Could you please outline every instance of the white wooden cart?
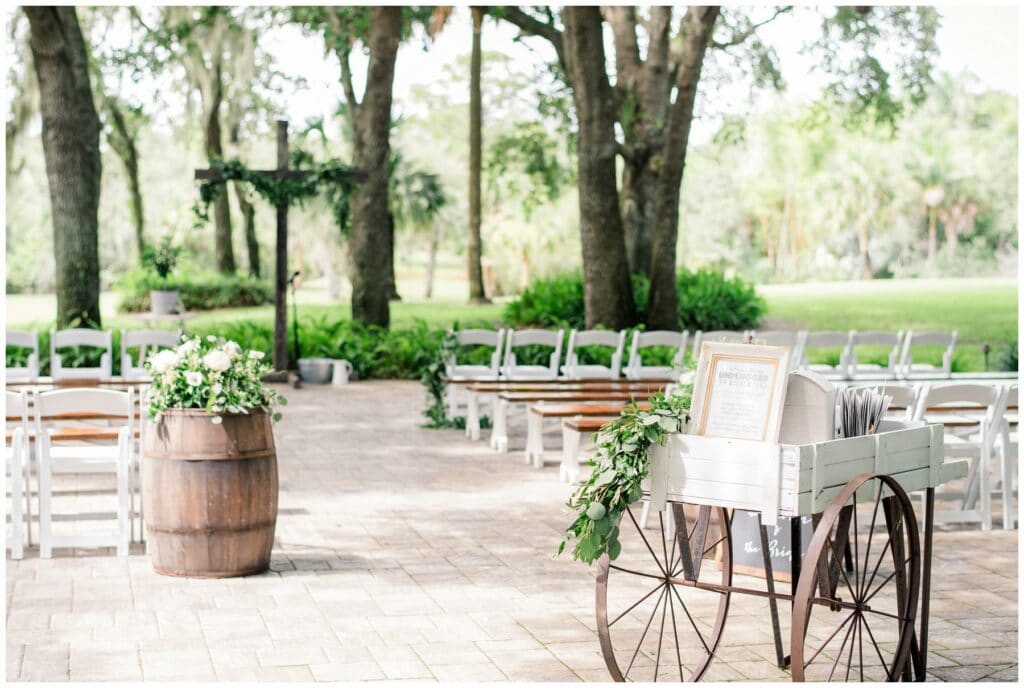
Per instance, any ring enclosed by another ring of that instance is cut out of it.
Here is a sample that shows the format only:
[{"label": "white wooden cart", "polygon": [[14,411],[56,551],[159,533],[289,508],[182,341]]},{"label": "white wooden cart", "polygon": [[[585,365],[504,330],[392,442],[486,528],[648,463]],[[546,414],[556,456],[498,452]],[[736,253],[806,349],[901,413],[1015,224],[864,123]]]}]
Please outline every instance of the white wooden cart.
[{"label": "white wooden cart", "polygon": [[[966,475],[966,462],[944,463],[942,427],[884,422],[878,434],[809,444],[771,444],[679,434],[650,452],[650,470],[645,489],[655,527],[642,528],[632,507],[620,523],[622,553],[614,562],[603,556],[599,563],[596,596],[598,632],[607,667],[615,680],[701,680],[719,649],[732,594],[756,595],[768,599],[778,665],[790,668],[793,680],[925,680],[934,498],[935,486]],[[733,584],[731,524],[736,511],[758,512],[765,577],[762,587],[740,587]],[[791,590],[777,592],[771,565],[769,529],[782,517],[791,517]],[[789,654],[784,654],[777,601],[791,602]],[[801,561],[800,517],[810,517],[815,528],[806,554]],[[923,533],[907,493],[922,490],[926,493]]]}]

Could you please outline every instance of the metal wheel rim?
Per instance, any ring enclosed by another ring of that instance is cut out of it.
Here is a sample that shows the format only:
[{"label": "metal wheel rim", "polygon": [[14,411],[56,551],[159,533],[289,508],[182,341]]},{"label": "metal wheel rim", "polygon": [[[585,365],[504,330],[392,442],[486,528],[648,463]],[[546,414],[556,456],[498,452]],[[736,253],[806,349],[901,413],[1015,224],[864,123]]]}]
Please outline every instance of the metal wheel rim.
[{"label": "metal wheel rim", "polygon": [[[812,538],[802,569],[794,599],[791,639],[792,664],[791,668],[793,681],[806,681],[806,669],[817,657],[813,654],[805,660],[807,626],[815,606],[824,607],[824,603],[813,598],[819,579],[819,562],[828,563],[828,552],[839,555],[829,537],[848,501],[853,499],[852,522],[848,523],[856,529],[856,492],[871,481],[876,481],[876,495],[864,563],[868,564],[872,559],[869,548],[874,535],[874,528],[879,511],[884,511],[886,501],[899,506],[898,524],[887,528],[902,528],[901,536],[894,541],[890,533],[878,560],[879,566],[888,552],[894,561],[893,574],[872,588],[878,569],[877,564],[870,579],[862,582],[858,569],[859,551],[854,556],[854,580],[852,585],[844,571],[837,583],[837,599],[840,588],[846,585],[851,594],[848,602],[853,605],[866,605],[895,577],[901,567],[907,576],[903,604],[897,596],[897,614],[905,620],[901,630],[897,621],[897,639],[890,666],[883,657],[863,611],[844,614],[843,618],[852,617],[855,623],[849,623],[846,636],[859,635],[860,643],[859,653],[863,653],[864,629],[867,629],[870,645],[878,655],[890,681],[898,680],[905,673],[913,640],[920,584],[921,562],[920,545],[916,517],[911,502],[897,481],[887,474],[865,473],[851,480],[826,508]],[[901,549],[905,544],[908,550],[901,566],[897,565],[893,542],[899,542]],[[849,680],[854,646],[851,642],[847,667],[842,680]],[[864,668],[863,654],[859,654],[860,670],[853,680],[859,680]],[[833,641],[831,636],[818,648],[810,648],[814,652],[820,652]],[[882,486],[891,489],[892,495],[881,500]],[[833,673],[842,655],[842,647],[834,660]],[[842,635],[842,624],[832,635]],[[854,548],[860,547],[855,537]]]},{"label": "metal wheel rim", "polygon": [[[599,558],[596,588],[597,627],[603,657],[611,677],[618,682],[628,681],[628,671],[622,671],[615,654],[611,626],[618,618],[609,621],[608,598],[609,576],[614,569],[620,578],[623,574],[615,569],[607,554]],[[720,595],[713,629],[704,641],[709,649],[688,677],[680,680],[698,681],[703,677],[710,665],[723,633],[732,591],[719,592],[707,590],[707,594]],[[725,509],[716,507],[713,511],[724,531],[709,540],[722,542],[721,585],[732,585],[732,573],[730,516]],[[678,611],[683,604],[677,593],[674,597],[674,613],[682,624],[693,623]],[[632,529],[632,537],[639,537],[634,527],[636,523],[631,512],[623,518],[622,525]],[[681,587],[666,578],[681,579],[683,575],[681,569],[674,576],[662,577],[662,586]],[[667,644],[669,661],[672,660],[671,644],[674,636],[661,630],[658,635],[670,638]],[[670,513],[673,508],[683,509],[683,503],[670,503],[670,509],[664,513]],[[663,537],[664,521],[660,520],[661,528],[656,532]],[[655,613],[662,603],[658,601],[655,605]],[[676,649],[681,652],[676,638]],[[656,666],[654,679],[658,678]],[[666,588],[666,592],[672,592],[671,588]]]}]

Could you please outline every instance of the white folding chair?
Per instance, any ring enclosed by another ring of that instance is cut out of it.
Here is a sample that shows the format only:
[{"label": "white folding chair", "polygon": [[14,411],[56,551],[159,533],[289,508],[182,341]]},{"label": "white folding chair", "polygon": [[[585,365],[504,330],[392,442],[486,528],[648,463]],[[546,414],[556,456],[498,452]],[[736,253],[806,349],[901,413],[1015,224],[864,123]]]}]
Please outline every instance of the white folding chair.
[{"label": "white folding chair", "polygon": [[[129,549],[134,498],[131,484],[134,407],[133,392],[94,388],[75,388],[38,393],[36,397],[35,409],[36,445],[39,489],[40,557],[50,559],[54,547],[87,547],[116,546],[118,556],[127,556]],[[64,535],[54,535],[52,529],[53,476],[58,473],[91,474],[112,474],[116,476],[117,512],[117,527],[115,533]],[[88,413],[92,418],[116,421],[117,434],[113,444],[74,444],[56,441],[62,425],[66,426],[74,414]]]},{"label": "white folding chair", "polygon": [[901,383],[884,383],[882,384],[870,384],[854,385],[849,388],[856,390],[869,388],[881,394],[892,398],[887,415],[887,419],[904,422],[912,421],[917,410],[917,404],[921,388],[917,385]]},{"label": "white folding chair", "polygon": [[[504,339],[504,330],[469,329],[455,332],[457,346],[489,346],[494,348],[488,365],[459,363],[457,359],[457,353],[453,353],[446,362],[446,377],[451,378],[464,378],[476,380],[497,380],[500,373],[502,346]],[[448,384],[445,389],[448,418],[454,418],[458,413],[458,408],[462,402],[459,398],[460,385]]]},{"label": "white folding chair", "polygon": [[[804,343],[799,368],[813,371],[826,375],[836,375],[845,376],[847,366],[846,353],[852,332],[827,331],[805,332]],[[816,349],[836,349],[840,349],[838,365],[818,363],[809,363],[809,352]]]},{"label": "white folding chair", "polygon": [[[941,373],[948,377],[952,374],[952,362],[957,335],[957,331],[947,332],[916,332],[908,330],[904,339],[899,365],[900,374],[905,377],[912,377],[915,373],[933,375]],[[913,363],[912,348],[915,346],[940,346],[945,347],[942,357],[942,362],[941,366],[925,363]]]},{"label": "white folding chair", "polygon": [[[51,330],[50,343],[50,366],[51,374],[54,380],[77,379],[103,379],[112,377],[112,332],[82,328],[75,328],[59,331]],[[104,349],[99,366],[93,367],[65,367],[57,350],[72,346],[85,346]]]},{"label": "white folding chair", "polygon": [[18,560],[23,558],[23,549],[26,543],[31,544],[30,540],[26,535],[31,519],[31,503],[29,497],[29,489],[30,465],[28,451],[29,444],[27,411],[28,407],[26,393],[7,390],[6,395],[6,428],[11,428],[9,442],[5,443],[5,473],[10,476],[10,531],[7,537],[7,545],[10,550],[12,559]]},{"label": "white folding chair", "polygon": [[[501,372],[507,380],[554,380],[558,377],[564,333],[561,329],[556,331],[535,329],[509,330],[507,334],[504,361]],[[518,364],[516,358],[515,347],[534,345],[550,347],[553,349],[548,366],[542,365]]]},{"label": "white folding chair", "polygon": [[[970,463],[966,486],[960,500],[960,509],[935,511],[936,521],[979,522],[983,530],[990,530],[992,522],[990,464],[993,455],[995,435],[998,431],[1006,389],[1000,386],[974,383],[938,383],[922,388],[913,419],[944,423],[944,447],[946,457],[967,458]],[[977,496],[980,496],[980,505],[976,509]],[[968,411],[958,407],[968,406],[972,409]],[[1009,497],[1004,493],[1004,501]]]},{"label": "white folding chair", "polygon": [[[677,368],[683,365],[687,342],[689,335],[688,331],[677,332],[673,331],[644,331],[636,330],[633,336],[629,358],[624,373],[629,380],[675,380],[678,375]],[[664,366],[644,365],[640,351],[644,348],[650,348],[657,346],[675,348],[672,366]]]},{"label": "white folding chair", "polygon": [[806,331],[778,330],[776,331],[755,331],[751,332],[754,343],[771,346],[784,347],[790,349],[790,371],[797,370],[803,357],[804,344],[807,333]]},{"label": "white folding chair", "polygon": [[5,370],[7,381],[31,379],[39,377],[39,348],[38,333],[29,331],[22,331],[6,329],[6,346],[20,348],[29,350],[25,366],[8,366]]},{"label": "white folding chair", "polygon": [[1015,485],[1017,481],[1017,473],[1016,468],[1019,456],[1018,433],[1019,411],[1019,385],[1015,383],[1006,387],[1003,406],[1003,411],[997,439],[997,448],[1000,465],[1001,479],[1003,487],[1003,511],[1004,527],[1011,527],[1017,523],[1016,512],[1010,498],[1015,495]]},{"label": "white folding chair", "polygon": [[[579,331],[574,329],[570,333],[566,357],[566,363],[562,369],[565,376],[570,379],[605,378],[616,380],[621,377],[621,372],[625,338],[625,329],[619,332],[599,330],[585,330]],[[580,364],[577,349],[582,346],[606,346],[613,350],[608,365],[594,364]]]},{"label": "white folding chair", "polygon": [[[121,376],[130,379],[147,378],[148,374],[144,366],[150,355],[157,352],[161,348],[175,348],[181,341],[181,330],[172,331],[168,330],[121,330]],[[133,360],[131,352],[132,348],[138,348],[138,358]]]},{"label": "white folding chair", "polygon": [[[847,363],[846,374],[849,378],[854,379],[859,375],[871,374],[896,376],[900,369],[899,364],[903,334],[902,330],[896,333],[881,331],[874,331],[864,332],[852,331],[850,335],[845,358]],[[864,346],[884,346],[889,348],[885,364],[866,363],[858,361],[857,348]]]},{"label": "white folding chair", "polygon": [[701,347],[703,343],[707,341],[712,342],[743,343],[747,341],[748,336],[751,334],[749,330],[739,331],[720,330],[712,331],[706,331],[696,330],[694,337],[692,353],[694,361],[698,361],[700,356]]}]

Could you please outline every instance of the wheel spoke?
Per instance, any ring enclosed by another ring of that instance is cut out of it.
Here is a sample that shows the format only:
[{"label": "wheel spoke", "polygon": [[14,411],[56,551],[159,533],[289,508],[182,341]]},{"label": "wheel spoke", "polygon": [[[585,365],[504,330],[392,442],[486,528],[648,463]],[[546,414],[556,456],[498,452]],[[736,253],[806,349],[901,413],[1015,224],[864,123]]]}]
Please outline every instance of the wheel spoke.
[{"label": "wheel spoke", "polygon": [[632,570],[613,564],[609,564],[609,568],[629,574],[651,578],[662,581],[666,578],[660,575]]},{"label": "wheel spoke", "polygon": [[852,629],[855,625],[851,624],[848,628],[843,641],[837,653],[828,676],[827,681],[831,681],[833,675],[844,650]]},{"label": "wheel spoke", "polygon": [[671,570],[671,563],[669,559],[665,539],[666,534],[663,515],[663,511],[659,511],[658,514],[662,548],[665,564],[664,570],[667,571]]},{"label": "wheel spoke", "polygon": [[711,544],[708,548],[704,550],[702,554],[705,555],[709,552],[713,550],[718,544],[726,540],[727,535],[723,534],[720,538]]},{"label": "wheel spoke", "polygon": [[663,576],[667,577],[667,573],[664,569],[649,542],[632,513],[631,509],[627,507],[627,511],[637,531],[640,535],[650,554],[657,564],[663,575]]},{"label": "wheel spoke", "polygon": [[882,551],[871,575],[866,584],[864,589],[866,593],[870,588],[871,583],[873,583],[881,564],[885,558],[886,552],[890,550],[892,545],[892,536],[891,532],[885,546]]},{"label": "wheel spoke", "polygon": [[869,601],[895,576],[896,576],[899,570],[907,565],[912,560],[913,554],[893,569],[895,570],[882,581],[874,591],[862,600],[861,599],[862,604],[866,604]]},{"label": "wheel spoke", "polygon": [[[883,490],[880,486],[876,486],[876,497],[869,529],[868,540],[866,544],[865,561],[865,573],[870,557],[870,551],[874,532],[874,528],[877,518],[878,510]],[[865,581],[860,581],[860,587],[858,588],[859,596],[863,596],[866,592],[864,585]]]},{"label": "wheel spoke", "polygon": [[839,570],[851,595],[851,602],[856,602],[857,596],[854,591],[852,583],[850,582],[845,570],[845,567],[842,561],[842,554],[838,552],[838,543],[826,538],[826,543],[833,554],[839,561]]},{"label": "wheel spoke", "polygon": [[907,623],[911,622],[910,621],[909,617],[905,617],[875,609],[865,608],[863,611],[870,613],[876,614],[893,619]]},{"label": "wheel spoke", "polygon": [[617,616],[614,620],[608,623],[609,628],[631,611],[641,604],[655,592],[662,588],[665,583],[660,583],[659,585],[654,587],[646,594],[622,613]]},{"label": "wheel spoke", "polygon": [[875,639],[868,623],[866,617],[862,617],[862,622],[868,633],[871,643],[874,648],[882,666],[887,672],[891,676],[888,671],[885,660],[881,653],[877,640]]},{"label": "wheel spoke", "polygon": [[848,655],[846,673],[844,678],[844,682],[849,682],[849,675],[852,664],[853,652],[856,641],[858,623],[855,620],[855,623],[850,625],[853,630],[853,636]]},{"label": "wheel spoke", "polygon": [[854,566],[855,588],[859,588],[859,585],[862,581],[859,566],[859,552],[858,533],[859,529],[857,515],[857,494],[855,489],[852,495],[853,503],[853,510],[852,514],[853,522],[853,536],[854,558]]},{"label": "wheel spoke", "polygon": [[660,659],[664,636],[664,628],[668,603],[671,598],[671,595],[665,595],[663,604],[662,605],[662,614],[658,640],[658,649],[656,655],[656,662],[654,670],[654,675],[653,682],[657,682],[658,672],[660,665]]},{"label": "wheel spoke", "polygon": [[[679,672],[680,682],[684,682],[683,667],[681,659],[681,654],[676,619],[674,611],[674,604],[672,601],[672,596],[668,594],[669,608],[671,613],[673,629]],[[673,584],[669,583],[667,584],[671,586]]]},{"label": "wheel spoke", "polygon": [[675,594],[680,605],[698,636],[704,648],[708,655],[713,655],[713,654],[696,623],[679,594],[674,585],[670,583],[669,586],[671,592]]},{"label": "wheel spoke", "polygon": [[[677,535],[672,538],[672,543],[669,558],[669,569],[671,572],[670,577],[675,577],[676,573],[675,569],[676,565],[676,560],[675,556],[678,537]],[[668,508],[674,509],[674,506],[670,504]],[[673,512],[673,524],[674,522],[674,510]]]},{"label": "wheel spoke", "polygon": [[854,611],[849,614],[844,620],[832,633],[817,650],[804,664],[805,670],[842,629],[854,616],[856,612]]},{"label": "wheel spoke", "polygon": [[[645,639],[658,607],[661,601],[661,597],[659,597],[658,603],[655,604],[643,633],[634,652],[630,662],[623,677],[624,678],[628,677],[628,674],[632,667]],[[663,589],[662,596],[663,596],[667,593]]]},{"label": "wheel spoke", "polygon": [[864,670],[863,647],[863,617],[859,615],[857,620],[858,628],[857,632],[858,636],[858,645],[859,667],[860,682],[864,683]]}]

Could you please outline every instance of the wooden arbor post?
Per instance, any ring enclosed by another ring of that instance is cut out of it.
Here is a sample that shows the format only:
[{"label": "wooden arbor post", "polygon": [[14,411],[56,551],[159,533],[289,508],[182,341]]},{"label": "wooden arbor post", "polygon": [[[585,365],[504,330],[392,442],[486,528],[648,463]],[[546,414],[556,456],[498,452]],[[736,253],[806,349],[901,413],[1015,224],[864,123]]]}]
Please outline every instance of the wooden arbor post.
[{"label": "wooden arbor post", "polygon": [[[287,303],[287,288],[289,280],[288,265],[288,202],[284,201],[276,206],[275,296],[274,337],[273,360],[275,370],[280,373],[288,370]],[[271,170],[253,170],[251,174],[280,179],[301,179],[307,173],[301,170],[291,170],[289,164],[288,121],[279,119],[276,124],[277,162],[276,168]],[[211,169],[196,169],[195,180],[219,183],[227,181],[218,170]],[[347,176],[356,181],[365,180],[366,174],[353,169]]]}]

